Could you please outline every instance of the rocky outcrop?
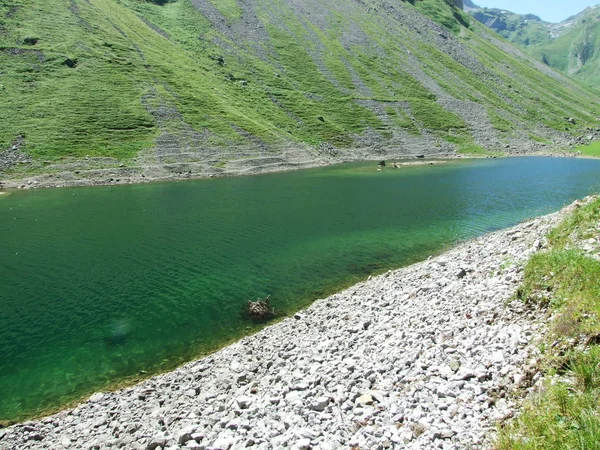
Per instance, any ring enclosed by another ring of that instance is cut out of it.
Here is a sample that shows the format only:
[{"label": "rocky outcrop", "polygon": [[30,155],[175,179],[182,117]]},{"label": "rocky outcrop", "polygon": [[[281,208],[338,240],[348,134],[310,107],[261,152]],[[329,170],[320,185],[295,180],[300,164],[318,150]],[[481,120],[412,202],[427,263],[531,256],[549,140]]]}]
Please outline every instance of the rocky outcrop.
[{"label": "rocky outcrop", "polygon": [[25,138],[22,136],[18,136],[6,150],[0,152],[0,174],[10,168],[14,166],[19,164],[23,164],[27,163],[31,161],[31,157],[22,151],[25,145]]},{"label": "rocky outcrop", "polygon": [[522,268],[529,255],[544,247],[545,235],[563,216],[563,211],[464,243],[442,255],[415,265],[380,275],[313,304],[310,308],[212,355],[134,386],[111,393],[96,393],[80,406],[39,421],[25,423],[0,431],[0,448],[9,449],[75,448],[80,449],[188,449],[287,448],[304,449],[361,448],[456,449],[489,447],[496,421],[515,413],[516,406],[509,394],[516,388],[526,388],[540,378],[535,364],[538,353],[536,341],[545,328],[546,312],[508,302],[522,279]]}]

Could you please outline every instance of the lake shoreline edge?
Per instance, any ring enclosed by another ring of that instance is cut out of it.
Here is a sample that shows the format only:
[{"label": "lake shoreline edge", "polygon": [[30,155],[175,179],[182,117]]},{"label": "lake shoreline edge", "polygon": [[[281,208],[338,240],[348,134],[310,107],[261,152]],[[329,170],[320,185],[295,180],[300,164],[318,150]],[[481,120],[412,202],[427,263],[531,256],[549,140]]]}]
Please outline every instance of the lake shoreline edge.
[{"label": "lake shoreline edge", "polygon": [[[507,303],[522,281],[522,268],[530,256],[545,247],[545,235],[582,201],[578,201],[554,213],[525,221],[515,226],[465,241],[427,260],[378,275],[311,304],[308,308],[202,358],[118,391],[93,394],[86,403],[37,421],[29,421],[0,430],[0,448],[52,448],[59,444],[66,448],[112,448],[123,442],[128,448],[222,448],[294,446],[298,448],[332,448],[381,444],[382,439],[412,448],[422,448],[446,441],[460,447],[489,445],[494,423],[517,412],[519,406],[510,395],[516,388],[525,389],[539,352],[536,343],[545,331],[546,309],[533,309],[517,302]],[[128,422],[140,425],[135,430],[126,432]],[[124,430],[115,436],[116,424]],[[388,431],[375,433],[374,428]]]},{"label": "lake shoreline edge", "polygon": [[313,159],[285,160],[265,165],[257,164],[238,169],[203,170],[198,172],[189,172],[181,165],[163,164],[149,167],[139,166],[128,167],[121,164],[112,168],[82,168],[52,172],[44,172],[36,174],[26,174],[21,177],[0,178],[0,192],[49,188],[107,186],[133,185],[207,179],[253,176],[316,168],[348,163],[371,162],[376,164],[380,161],[392,162],[397,161],[411,165],[426,165],[441,162],[502,157],[521,157],[528,156],[596,159],[592,157],[559,150],[555,151],[535,151],[506,153],[502,156],[452,153],[434,153],[423,155],[400,153],[388,153],[380,155],[365,155],[330,158],[319,157]]}]

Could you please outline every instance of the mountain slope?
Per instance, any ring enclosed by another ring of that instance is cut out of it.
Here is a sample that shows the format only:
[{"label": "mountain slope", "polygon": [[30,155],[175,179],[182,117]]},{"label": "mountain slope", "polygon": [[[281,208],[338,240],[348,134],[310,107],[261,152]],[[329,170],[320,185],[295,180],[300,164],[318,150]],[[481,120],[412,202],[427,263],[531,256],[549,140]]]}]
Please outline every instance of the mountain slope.
[{"label": "mountain slope", "polygon": [[592,8],[587,8],[579,14],[569,18],[558,24],[550,25],[551,40],[531,46],[528,51],[531,55],[564,72],[590,85],[600,87],[600,5]]},{"label": "mountain slope", "polygon": [[600,6],[586,8],[584,11],[557,24],[546,22],[531,14],[522,15],[499,9],[489,8],[481,8],[471,3],[467,9],[474,18],[495,31],[511,42],[517,45],[529,54],[548,65],[591,86],[600,86]]},{"label": "mountain slope", "polygon": [[543,21],[537,16],[530,14],[521,15],[505,10],[493,8],[480,8],[476,6],[470,9],[470,14],[477,20],[492,29],[511,42],[522,47],[550,41],[551,37],[550,28],[550,23]]},{"label": "mountain slope", "polygon": [[[0,4],[0,148],[7,148],[0,158],[5,180],[31,173],[68,172],[69,183],[76,184],[83,178],[146,175],[150,178],[240,171],[262,165],[304,164],[353,157],[376,157],[387,154],[444,153],[481,147],[496,151],[510,145],[533,148],[541,141],[565,144],[600,115],[596,96],[502,42],[445,0],[422,0],[413,5],[395,0],[170,0],[14,0]],[[574,118],[575,126],[565,121],[565,117]]]}]

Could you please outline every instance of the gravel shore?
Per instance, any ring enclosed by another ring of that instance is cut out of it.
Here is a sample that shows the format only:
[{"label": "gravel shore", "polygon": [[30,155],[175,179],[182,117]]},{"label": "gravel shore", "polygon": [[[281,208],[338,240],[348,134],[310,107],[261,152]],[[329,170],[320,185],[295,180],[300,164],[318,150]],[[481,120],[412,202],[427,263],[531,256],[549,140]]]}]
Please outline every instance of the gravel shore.
[{"label": "gravel shore", "polygon": [[497,420],[512,416],[519,409],[511,393],[522,387],[524,393],[542,376],[535,370],[538,356],[536,341],[544,331],[549,313],[509,301],[522,279],[522,266],[529,256],[545,246],[545,235],[573,207],[462,243],[443,254],[420,263],[377,276],[313,304],[305,310],[213,354],[131,387],[108,393],[96,393],[77,408],[45,418],[0,430],[0,449],[220,449],[257,448],[333,449],[338,448],[382,449],[391,448],[422,449],[489,448]]}]

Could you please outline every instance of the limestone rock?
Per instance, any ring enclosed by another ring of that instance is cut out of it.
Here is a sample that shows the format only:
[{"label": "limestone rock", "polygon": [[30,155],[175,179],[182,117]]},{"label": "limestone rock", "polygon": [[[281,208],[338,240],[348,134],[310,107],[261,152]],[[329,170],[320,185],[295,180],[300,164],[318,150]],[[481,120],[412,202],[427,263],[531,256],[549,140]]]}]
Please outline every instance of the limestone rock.
[{"label": "limestone rock", "polygon": [[93,403],[101,401],[104,397],[104,394],[100,392],[97,392],[90,396],[91,397],[87,400],[92,403]]}]

